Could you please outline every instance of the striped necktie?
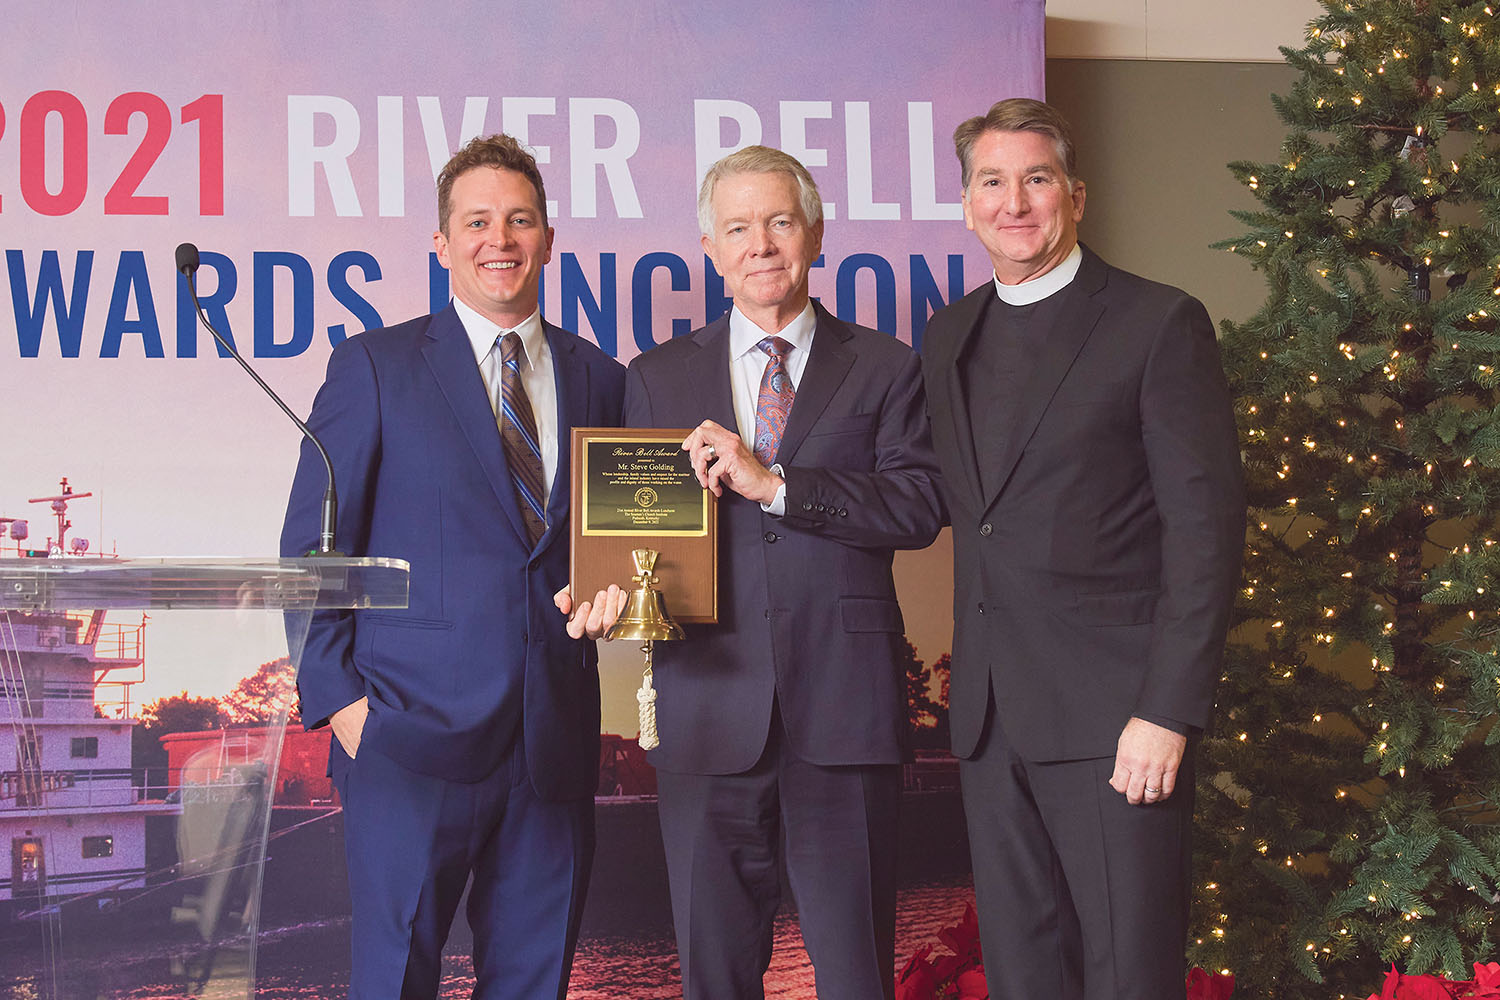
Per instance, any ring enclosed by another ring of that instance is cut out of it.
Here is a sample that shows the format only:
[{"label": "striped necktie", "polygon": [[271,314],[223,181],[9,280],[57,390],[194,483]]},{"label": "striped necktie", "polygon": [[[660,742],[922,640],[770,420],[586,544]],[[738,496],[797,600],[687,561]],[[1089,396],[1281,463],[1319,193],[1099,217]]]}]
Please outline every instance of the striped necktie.
[{"label": "striped necktie", "polygon": [[544,475],[534,413],[520,376],[521,341],[517,332],[503,333],[497,340],[501,361],[501,397],[500,432],[517,502],[527,527],[530,544],[534,548],[545,530],[545,500]]},{"label": "striped necktie", "polygon": [[757,460],[768,468],[773,464],[795,396],[795,390],[785,364],[785,357],[794,347],[782,338],[774,336],[762,339],[756,346],[769,356],[762,378],[757,401],[753,453]]}]

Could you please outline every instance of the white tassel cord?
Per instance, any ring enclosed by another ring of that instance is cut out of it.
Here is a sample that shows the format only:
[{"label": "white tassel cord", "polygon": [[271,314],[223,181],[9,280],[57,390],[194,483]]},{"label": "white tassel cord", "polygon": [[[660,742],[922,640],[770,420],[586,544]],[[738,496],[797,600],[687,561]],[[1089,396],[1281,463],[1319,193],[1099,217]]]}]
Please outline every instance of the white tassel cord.
[{"label": "white tassel cord", "polygon": [[642,685],[637,693],[639,713],[639,733],[638,742],[643,750],[651,750],[659,746],[655,709],[656,693],[652,685],[653,674],[652,665],[652,643],[648,640],[641,647],[645,655],[645,665]]}]

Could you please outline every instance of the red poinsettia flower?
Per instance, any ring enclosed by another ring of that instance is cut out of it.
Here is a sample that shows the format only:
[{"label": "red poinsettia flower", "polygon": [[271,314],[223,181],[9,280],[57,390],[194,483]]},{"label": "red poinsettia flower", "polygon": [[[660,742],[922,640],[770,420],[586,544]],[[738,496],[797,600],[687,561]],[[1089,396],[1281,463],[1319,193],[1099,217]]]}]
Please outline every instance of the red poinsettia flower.
[{"label": "red poinsettia flower", "polygon": [[1404,976],[1396,994],[1398,1000],[1451,1000],[1455,995],[1451,989],[1452,983],[1438,976],[1424,975],[1422,976]]},{"label": "red poinsettia flower", "polygon": [[1411,976],[1399,974],[1394,964],[1385,979],[1381,993],[1377,996],[1372,995],[1370,1000],[1454,1000],[1455,996],[1462,995],[1454,993],[1454,987],[1460,985],[1440,977],[1431,975]]},{"label": "red poinsettia flower", "polygon": [[1194,967],[1188,974],[1186,982],[1186,1000],[1229,1000],[1233,991],[1234,977],[1232,973],[1210,973],[1200,967]]},{"label": "red poinsettia flower", "polygon": [[956,956],[967,957],[971,955],[978,957],[981,952],[977,916],[975,906],[971,903],[966,905],[965,912],[959,923],[939,932],[938,937],[939,941],[950,949]]},{"label": "red poinsettia flower", "polygon": [[1494,962],[1483,964],[1475,962],[1474,967],[1474,978],[1470,986],[1470,991],[1466,996],[1475,1000],[1500,1000],[1500,962]]},{"label": "red poinsettia flower", "polygon": [[955,1000],[988,1000],[989,994],[987,983],[982,966],[962,973],[956,979],[957,994]]},{"label": "red poinsettia flower", "polygon": [[988,988],[984,977],[976,914],[973,905],[969,903],[960,922],[939,932],[939,940],[949,951],[934,955],[935,947],[929,944],[918,947],[896,978],[896,1000],[988,1000]]},{"label": "red poinsettia flower", "polygon": [[[970,956],[966,956],[950,954],[940,954],[932,962],[932,971],[938,983],[949,983],[960,973],[974,964],[975,959]],[[938,993],[938,1000],[947,1000],[942,995]]]},{"label": "red poinsettia flower", "polygon": [[910,959],[896,977],[896,1000],[931,1000],[936,994],[936,989],[939,979],[929,959],[934,946],[924,945],[917,948]]}]

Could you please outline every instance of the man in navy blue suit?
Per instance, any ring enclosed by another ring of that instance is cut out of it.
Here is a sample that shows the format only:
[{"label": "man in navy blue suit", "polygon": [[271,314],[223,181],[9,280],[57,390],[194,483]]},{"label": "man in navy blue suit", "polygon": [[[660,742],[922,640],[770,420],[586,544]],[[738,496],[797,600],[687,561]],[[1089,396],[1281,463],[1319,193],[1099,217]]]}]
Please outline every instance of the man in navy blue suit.
[{"label": "man in navy blue suit", "polygon": [[809,298],[809,270],[822,250],[821,196],[803,164],[779,150],[752,145],[710,167],[698,196],[702,243],[734,299],[731,313],[639,356],[630,366],[625,411],[628,426],[695,427],[684,442],[702,484],[719,496],[719,617],[716,625],[688,625],[686,641],[659,645],[656,657],[659,806],[685,995],[690,1000],[759,1000],[771,953],[782,851],[821,1000],[875,1000],[893,995],[897,809],[908,722],[903,669],[903,624],[891,573],[894,548],[921,548],[934,540],[941,518],[918,357],[894,337],[838,320]]},{"label": "man in navy blue suit", "polygon": [[[352,337],[335,348],[308,421],[332,457],[340,496],[338,548],[350,554],[400,557],[411,564],[409,608],[316,614],[297,680],[306,726],[332,726],[330,769],[342,801],[353,920],[351,998],[434,998],[439,984],[442,948],[460,897],[471,878],[467,914],[474,933],[475,998],[564,998],[593,851],[593,804],[598,760],[599,690],[594,639],[612,621],[624,596],[602,594],[567,622],[553,606],[568,577],[569,440],[571,427],[619,423],[625,370],[595,346],[541,319],[538,286],[553,243],[542,179],[532,156],[507,135],[475,139],[449,161],[439,177],[436,254],[452,276],[453,302],[438,313]],[[314,450],[303,447],[281,537],[285,555],[303,555],[316,537],[325,472]]]}]

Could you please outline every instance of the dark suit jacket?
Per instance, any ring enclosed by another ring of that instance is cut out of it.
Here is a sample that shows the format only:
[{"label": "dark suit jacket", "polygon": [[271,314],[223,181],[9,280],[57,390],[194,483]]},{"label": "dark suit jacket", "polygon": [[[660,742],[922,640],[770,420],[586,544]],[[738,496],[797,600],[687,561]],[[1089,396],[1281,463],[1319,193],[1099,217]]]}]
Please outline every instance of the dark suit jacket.
[{"label": "dark suit jacket", "polygon": [[[954,753],[972,756],[983,731],[991,681],[1001,728],[1021,756],[1040,761],[1112,756],[1125,721],[1134,714],[1200,728],[1208,725],[1244,539],[1245,507],[1235,426],[1212,325],[1202,305],[1184,293],[1113,268],[1085,249],[1083,262],[1018,401],[1012,430],[1002,441],[975,440],[959,372],[994,290],[990,282],[933,316],[924,335],[923,362],[934,436],[955,537],[955,623],[950,694]],[[997,490],[987,495],[981,485],[979,462],[995,463]]]},{"label": "dark suit jacket", "polygon": [[[719,624],[687,627],[687,641],[657,644],[655,654],[659,748],[651,753],[656,767],[702,775],[736,773],[754,766],[766,743],[775,697],[791,748],[800,759],[823,765],[898,763],[904,754],[908,724],[904,677],[898,664],[904,628],[891,573],[893,550],[930,545],[942,521],[918,360],[909,347],[880,332],[843,323],[816,305],[817,328],[778,454],[787,482],[785,517],[773,517],[727,488],[719,501]],[[628,370],[625,413],[626,426],[691,428],[706,418],[736,429],[730,377],[728,316],[638,356]]]},{"label": "dark suit jacket", "polygon": [[[304,724],[321,727],[333,712],[365,695],[371,701],[359,752],[376,751],[415,771],[461,781],[477,780],[493,770],[522,726],[531,780],[544,799],[591,795],[596,781],[599,692],[594,643],[569,639],[551,597],[568,582],[568,478],[571,426],[617,425],[623,398],[624,369],[595,346],[555,326],[544,324],[556,375],[560,441],[557,477],[551,488],[547,531],[533,552],[516,502],[495,416],[463,326],[451,305],[439,313],[350,338],[336,347],[307,423],[322,439],[333,461],[339,493],[338,549],[349,554],[399,557],[411,563],[409,608],[316,614],[297,677]],[[284,555],[305,554],[315,540],[325,472],[312,446],[304,445],[289,501],[282,541]]]}]

